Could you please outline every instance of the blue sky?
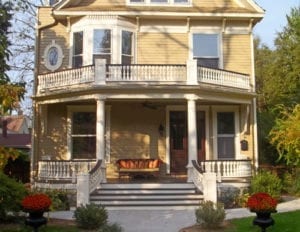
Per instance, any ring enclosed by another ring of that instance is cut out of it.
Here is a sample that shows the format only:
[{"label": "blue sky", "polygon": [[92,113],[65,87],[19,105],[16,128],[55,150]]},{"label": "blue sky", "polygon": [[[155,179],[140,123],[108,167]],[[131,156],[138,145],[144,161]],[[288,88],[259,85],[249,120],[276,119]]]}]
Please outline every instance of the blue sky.
[{"label": "blue sky", "polygon": [[283,28],[286,24],[286,15],[289,15],[291,8],[300,6],[300,0],[255,0],[255,2],[265,10],[265,16],[263,20],[255,26],[254,30],[254,34],[259,36],[262,42],[272,48],[274,44],[273,42],[276,37],[277,32],[281,32]]}]

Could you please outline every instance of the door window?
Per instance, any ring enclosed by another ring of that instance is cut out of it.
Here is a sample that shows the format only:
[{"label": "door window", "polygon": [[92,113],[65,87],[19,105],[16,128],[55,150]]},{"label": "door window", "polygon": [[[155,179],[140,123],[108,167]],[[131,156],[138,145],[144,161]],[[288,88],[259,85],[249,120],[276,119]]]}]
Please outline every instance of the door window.
[{"label": "door window", "polygon": [[217,141],[218,159],[234,159],[235,157],[235,123],[234,112],[217,112]]}]

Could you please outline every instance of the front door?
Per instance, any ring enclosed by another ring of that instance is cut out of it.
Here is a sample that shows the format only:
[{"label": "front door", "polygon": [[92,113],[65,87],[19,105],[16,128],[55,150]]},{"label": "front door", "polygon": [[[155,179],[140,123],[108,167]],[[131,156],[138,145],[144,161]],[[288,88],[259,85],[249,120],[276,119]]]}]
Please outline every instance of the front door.
[{"label": "front door", "polygon": [[187,170],[186,171],[187,162],[188,164],[187,147],[187,119],[186,112],[184,111],[170,111],[170,153],[171,157],[170,169],[171,173],[175,173],[178,174],[180,173],[185,174]]},{"label": "front door", "polygon": [[198,157],[198,161],[205,161],[205,111],[197,111],[197,141]]}]

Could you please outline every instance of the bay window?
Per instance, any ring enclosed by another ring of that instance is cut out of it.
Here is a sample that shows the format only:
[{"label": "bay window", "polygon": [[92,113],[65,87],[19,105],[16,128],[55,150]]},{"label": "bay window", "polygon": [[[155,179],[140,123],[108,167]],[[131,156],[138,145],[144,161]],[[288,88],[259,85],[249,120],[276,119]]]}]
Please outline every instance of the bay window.
[{"label": "bay window", "polygon": [[72,66],[75,68],[81,67],[83,64],[83,31],[79,31],[81,32],[77,32],[73,33],[73,53]]},{"label": "bay window", "polygon": [[132,46],[133,48],[133,33],[129,31],[122,31],[122,49],[121,60],[122,64],[131,64],[132,62],[133,55],[133,51]]},{"label": "bay window", "polygon": [[105,59],[107,64],[110,64],[111,62],[111,30],[107,29],[95,29],[93,35],[93,62],[96,58]]}]

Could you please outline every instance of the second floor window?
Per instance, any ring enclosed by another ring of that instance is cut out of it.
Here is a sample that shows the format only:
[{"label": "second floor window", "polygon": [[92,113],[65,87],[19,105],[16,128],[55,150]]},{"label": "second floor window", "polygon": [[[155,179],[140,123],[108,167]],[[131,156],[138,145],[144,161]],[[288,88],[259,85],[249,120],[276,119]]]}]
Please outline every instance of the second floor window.
[{"label": "second floor window", "polygon": [[78,68],[76,67],[81,67],[83,63],[83,32],[81,31],[79,32],[75,32],[73,35],[73,58],[72,63],[73,67]]},{"label": "second floor window", "polygon": [[193,58],[198,60],[197,61],[197,65],[213,68],[219,68],[219,42],[218,35],[216,34],[193,34]]},{"label": "second floor window", "polygon": [[122,31],[122,60],[122,64],[130,64],[132,63],[133,53],[132,55],[133,51],[132,47],[133,41],[133,33],[128,31]]},{"label": "second floor window", "polygon": [[94,29],[93,48],[93,60],[95,60],[95,58],[106,59],[106,63],[109,64],[111,63],[111,30],[105,29],[96,29],[95,31]]}]

